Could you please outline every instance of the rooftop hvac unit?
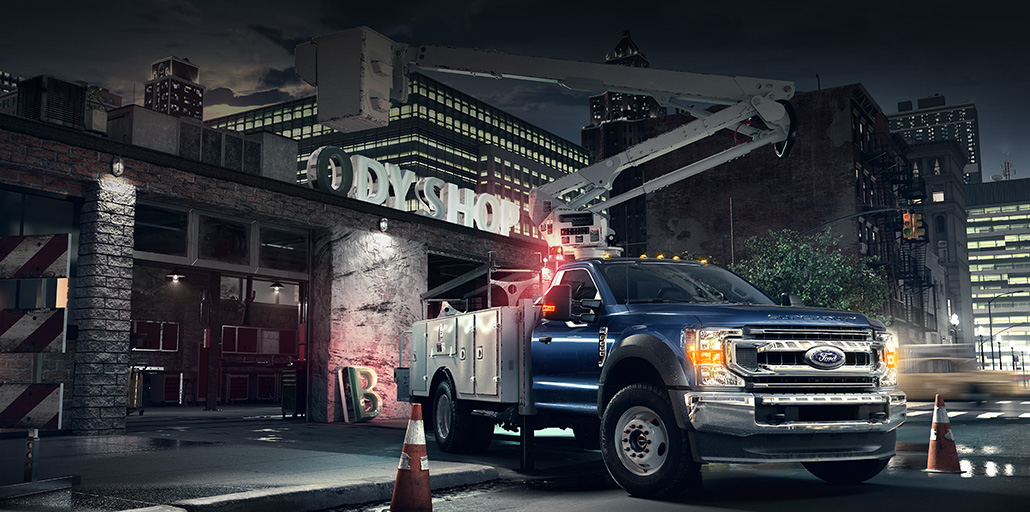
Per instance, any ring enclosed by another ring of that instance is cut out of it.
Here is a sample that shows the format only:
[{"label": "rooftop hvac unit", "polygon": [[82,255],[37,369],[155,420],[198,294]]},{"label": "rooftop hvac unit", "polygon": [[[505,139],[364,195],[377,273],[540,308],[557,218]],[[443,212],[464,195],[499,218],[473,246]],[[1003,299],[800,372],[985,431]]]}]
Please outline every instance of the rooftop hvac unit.
[{"label": "rooftop hvac unit", "polygon": [[87,92],[86,86],[67,81],[48,75],[41,75],[21,81],[18,90],[18,116],[26,118],[81,129],[85,128],[85,111]]}]

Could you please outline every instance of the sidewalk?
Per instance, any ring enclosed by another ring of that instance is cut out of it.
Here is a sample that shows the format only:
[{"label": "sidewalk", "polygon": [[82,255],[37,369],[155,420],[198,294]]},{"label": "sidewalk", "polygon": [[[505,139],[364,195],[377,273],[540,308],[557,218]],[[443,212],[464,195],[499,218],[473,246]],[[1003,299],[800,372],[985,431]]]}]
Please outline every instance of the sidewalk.
[{"label": "sidewalk", "polygon": [[[36,475],[38,480],[73,475],[81,476],[81,483],[73,490],[0,501],[0,510],[71,510],[92,512],[140,509],[206,511],[318,510],[390,499],[408,420],[378,420],[363,424],[307,424],[303,418],[283,418],[276,406],[228,406],[219,411],[204,411],[199,407],[174,407],[147,409],[144,415],[127,417],[127,435],[90,437],[70,436],[43,437],[40,441]],[[491,466],[435,459],[434,446],[430,446],[430,479],[433,490],[497,480],[499,472]],[[0,485],[23,481],[24,437],[0,437]]]}]

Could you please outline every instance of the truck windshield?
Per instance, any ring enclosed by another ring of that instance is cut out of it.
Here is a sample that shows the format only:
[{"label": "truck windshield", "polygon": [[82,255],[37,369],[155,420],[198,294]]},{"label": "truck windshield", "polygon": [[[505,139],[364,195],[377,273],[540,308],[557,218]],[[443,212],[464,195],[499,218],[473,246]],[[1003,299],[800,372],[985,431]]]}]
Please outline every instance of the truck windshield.
[{"label": "truck windshield", "polygon": [[635,303],[687,302],[694,303],[723,303],[775,305],[771,299],[752,285],[733,273],[718,267],[698,265],[687,263],[628,261],[603,263],[600,267],[618,303],[626,304]]}]

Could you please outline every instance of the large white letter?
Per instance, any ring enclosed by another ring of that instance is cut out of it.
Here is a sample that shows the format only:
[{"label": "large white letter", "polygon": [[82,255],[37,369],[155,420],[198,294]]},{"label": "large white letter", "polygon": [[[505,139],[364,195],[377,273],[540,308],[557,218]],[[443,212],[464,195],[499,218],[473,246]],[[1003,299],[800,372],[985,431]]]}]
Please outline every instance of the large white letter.
[{"label": "large white letter", "polygon": [[415,172],[403,169],[394,164],[386,163],[385,166],[389,176],[389,181],[394,191],[393,202],[393,208],[401,210],[405,210],[405,202],[408,191],[415,179]]},{"label": "large white letter", "polygon": [[359,155],[355,155],[350,158],[354,173],[352,195],[355,199],[379,205],[383,204],[389,196],[389,176],[383,164],[375,160]]},{"label": "large white letter", "polygon": [[499,233],[509,237],[512,228],[519,223],[521,216],[521,209],[515,202],[505,200],[501,202],[501,218],[500,225],[498,229]]},{"label": "large white letter", "polygon": [[501,203],[493,194],[481,193],[476,195],[474,216],[476,225],[479,229],[494,233],[501,233]]},{"label": "large white letter", "polygon": [[[473,190],[463,188],[459,188],[456,184],[448,183],[444,189],[442,198],[446,206],[446,220],[453,223],[462,224],[468,227],[474,227],[474,219],[473,215],[475,203],[475,195]],[[459,214],[461,217],[459,221]]]},{"label": "large white letter", "polygon": [[333,146],[323,146],[314,151],[309,157],[307,167],[308,186],[311,188],[346,196],[351,189],[352,179],[352,167],[349,155],[340,148]]},{"label": "large white letter", "polygon": [[443,220],[445,216],[445,209],[444,204],[439,195],[436,189],[441,189],[445,186],[445,182],[441,178],[427,177],[419,180],[416,185],[416,196],[422,204],[424,208],[419,210],[418,213],[432,218]]}]

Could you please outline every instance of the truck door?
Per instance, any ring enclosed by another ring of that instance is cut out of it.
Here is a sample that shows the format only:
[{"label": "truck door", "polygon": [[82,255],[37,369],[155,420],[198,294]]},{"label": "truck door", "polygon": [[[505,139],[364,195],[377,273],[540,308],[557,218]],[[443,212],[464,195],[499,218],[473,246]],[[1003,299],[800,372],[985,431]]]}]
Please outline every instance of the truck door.
[{"label": "truck door", "polygon": [[565,270],[555,283],[570,286],[573,302],[572,313],[575,319],[564,322],[543,319],[533,335],[532,346],[533,400],[537,408],[573,412],[596,413],[597,394],[600,371],[598,349],[600,327],[598,321],[587,323],[579,321],[578,315],[591,312],[578,305],[578,301],[585,299],[600,299],[598,289],[589,272],[582,269]]}]

